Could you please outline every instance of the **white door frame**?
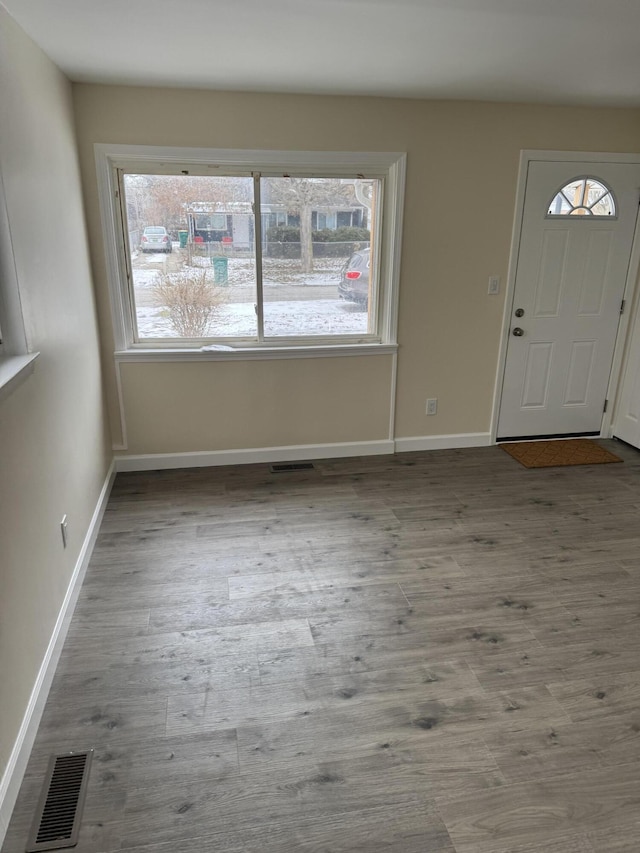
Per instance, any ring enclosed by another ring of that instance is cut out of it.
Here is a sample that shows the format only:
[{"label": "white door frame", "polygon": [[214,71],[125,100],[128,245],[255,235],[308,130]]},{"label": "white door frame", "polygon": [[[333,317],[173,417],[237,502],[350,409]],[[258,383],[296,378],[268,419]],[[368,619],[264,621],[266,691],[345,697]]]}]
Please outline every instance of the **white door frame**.
[{"label": "white door frame", "polygon": [[[516,200],[504,304],[503,319],[496,375],[490,433],[490,443],[495,444],[496,440],[512,314],[515,292],[515,283],[522,231],[527,174],[530,161],[605,163],[640,164],[640,154],[629,154],[535,150],[522,150],[520,156]],[[636,224],[624,292],[625,310],[621,316],[618,328],[611,372],[607,392],[608,405],[601,424],[600,437],[611,437],[612,416],[621,377],[622,360],[640,265],[640,215]]]}]

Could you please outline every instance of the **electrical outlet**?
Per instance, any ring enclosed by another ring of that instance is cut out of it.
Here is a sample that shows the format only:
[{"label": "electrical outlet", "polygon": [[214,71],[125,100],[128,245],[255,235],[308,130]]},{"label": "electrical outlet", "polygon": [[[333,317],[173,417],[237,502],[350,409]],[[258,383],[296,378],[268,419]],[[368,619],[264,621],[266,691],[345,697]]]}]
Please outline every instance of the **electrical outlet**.
[{"label": "electrical outlet", "polygon": [[429,398],[426,402],[426,415],[437,415],[437,398]]},{"label": "electrical outlet", "polygon": [[67,515],[65,514],[62,519],[60,524],[63,546],[65,548],[67,547],[68,535],[68,530]]},{"label": "electrical outlet", "polygon": [[490,276],[488,284],[488,295],[495,295],[499,294],[500,290],[500,276]]}]

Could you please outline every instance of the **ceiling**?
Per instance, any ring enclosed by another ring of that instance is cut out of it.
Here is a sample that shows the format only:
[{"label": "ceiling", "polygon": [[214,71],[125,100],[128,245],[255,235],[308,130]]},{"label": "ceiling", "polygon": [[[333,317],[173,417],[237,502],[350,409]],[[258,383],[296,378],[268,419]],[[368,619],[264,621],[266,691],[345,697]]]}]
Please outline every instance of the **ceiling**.
[{"label": "ceiling", "polygon": [[370,95],[598,105],[640,106],[640,0],[267,0],[1,0],[10,14],[72,80],[116,84],[211,88],[227,90]]}]

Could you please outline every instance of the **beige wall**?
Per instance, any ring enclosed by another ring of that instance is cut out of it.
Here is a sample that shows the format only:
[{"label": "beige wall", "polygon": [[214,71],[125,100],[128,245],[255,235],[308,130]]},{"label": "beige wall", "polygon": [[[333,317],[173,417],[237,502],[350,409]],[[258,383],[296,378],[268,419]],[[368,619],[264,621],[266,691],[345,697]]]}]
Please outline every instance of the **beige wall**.
[{"label": "beige wall", "polygon": [[[0,7],[0,168],[4,184],[13,251],[30,347],[41,352],[34,374],[0,403],[0,779],[4,773],[110,462],[110,441],[106,434],[95,315],[75,142],[70,84]],[[68,514],[69,544],[65,551],[61,543],[60,520]],[[12,263],[10,246],[2,245],[2,264]]]},{"label": "beige wall", "polygon": [[[640,111],[381,99],[238,94],[201,91],[76,85],[73,90],[106,364],[114,351],[96,189],[93,142],[251,148],[407,151],[408,163],[400,300],[396,438],[489,431],[520,151],[525,148],[635,152],[640,148]],[[188,404],[180,419],[173,418],[170,441],[157,413],[164,407],[162,376],[168,367],[144,364],[127,370],[126,386],[147,387],[144,394],[125,393],[126,422],[132,424],[136,452],[149,452],[158,447],[219,449],[228,443],[227,430],[208,420],[198,423],[199,389],[205,374],[229,389],[234,378],[230,410],[244,412],[257,376],[267,373],[277,396],[271,399],[280,416],[280,430],[267,423],[263,434],[251,429],[250,446],[284,444],[291,438],[296,401],[287,391],[288,362],[276,362],[214,363],[207,372],[197,363],[180,368],[181,396]],[[351,378],[348,369],[329,390],[323,381],[326,362],[307,360],[299,365],[298,378],[325,396],[318,402],[314,441],[341,441],[346,429],[352,441],[360,436],[363,406],[374,411],[375,438],[388,438],[385,417],[378,417],[379,388],[387,381],[387,360],[375,357],[352,405],[348,401]],[[114,434],[118,436],[120,425],[113,369],[106,375]],[[503,292],[498,298],[487,296],[487,279],[492,273],[502,276]],[[438,416],[425,417],[425,398],[438,397]],[[348,399],[338,420],[333,410],[339,399]],[[256,421],[261,410],[254,400]]]},{"label": "beige wall", "polygon": [[372,441],[388,438],[389,426],[388,410],[392,383],[392,356],[255,361],[141,364],[125,364],[121,367],[123,399],[127,415],[128,446],[131,453],[175,453],[192,451],[237,449],[324,443],[328,434],[334,442]]}]

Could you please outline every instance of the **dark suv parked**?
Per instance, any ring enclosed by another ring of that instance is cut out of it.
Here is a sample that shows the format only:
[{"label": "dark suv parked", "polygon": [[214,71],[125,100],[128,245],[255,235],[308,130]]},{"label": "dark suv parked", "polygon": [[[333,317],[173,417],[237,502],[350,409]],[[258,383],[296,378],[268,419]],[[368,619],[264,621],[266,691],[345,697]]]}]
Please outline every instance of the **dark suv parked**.
[{"label": "dark suv parked", "polygon": [[364,307],[368,306],[370,259],[370,249],[366,248],[354,252],[348,260],[343,268],[340,281],[338,285],[338,291],[340,298],[360,304]]}]

